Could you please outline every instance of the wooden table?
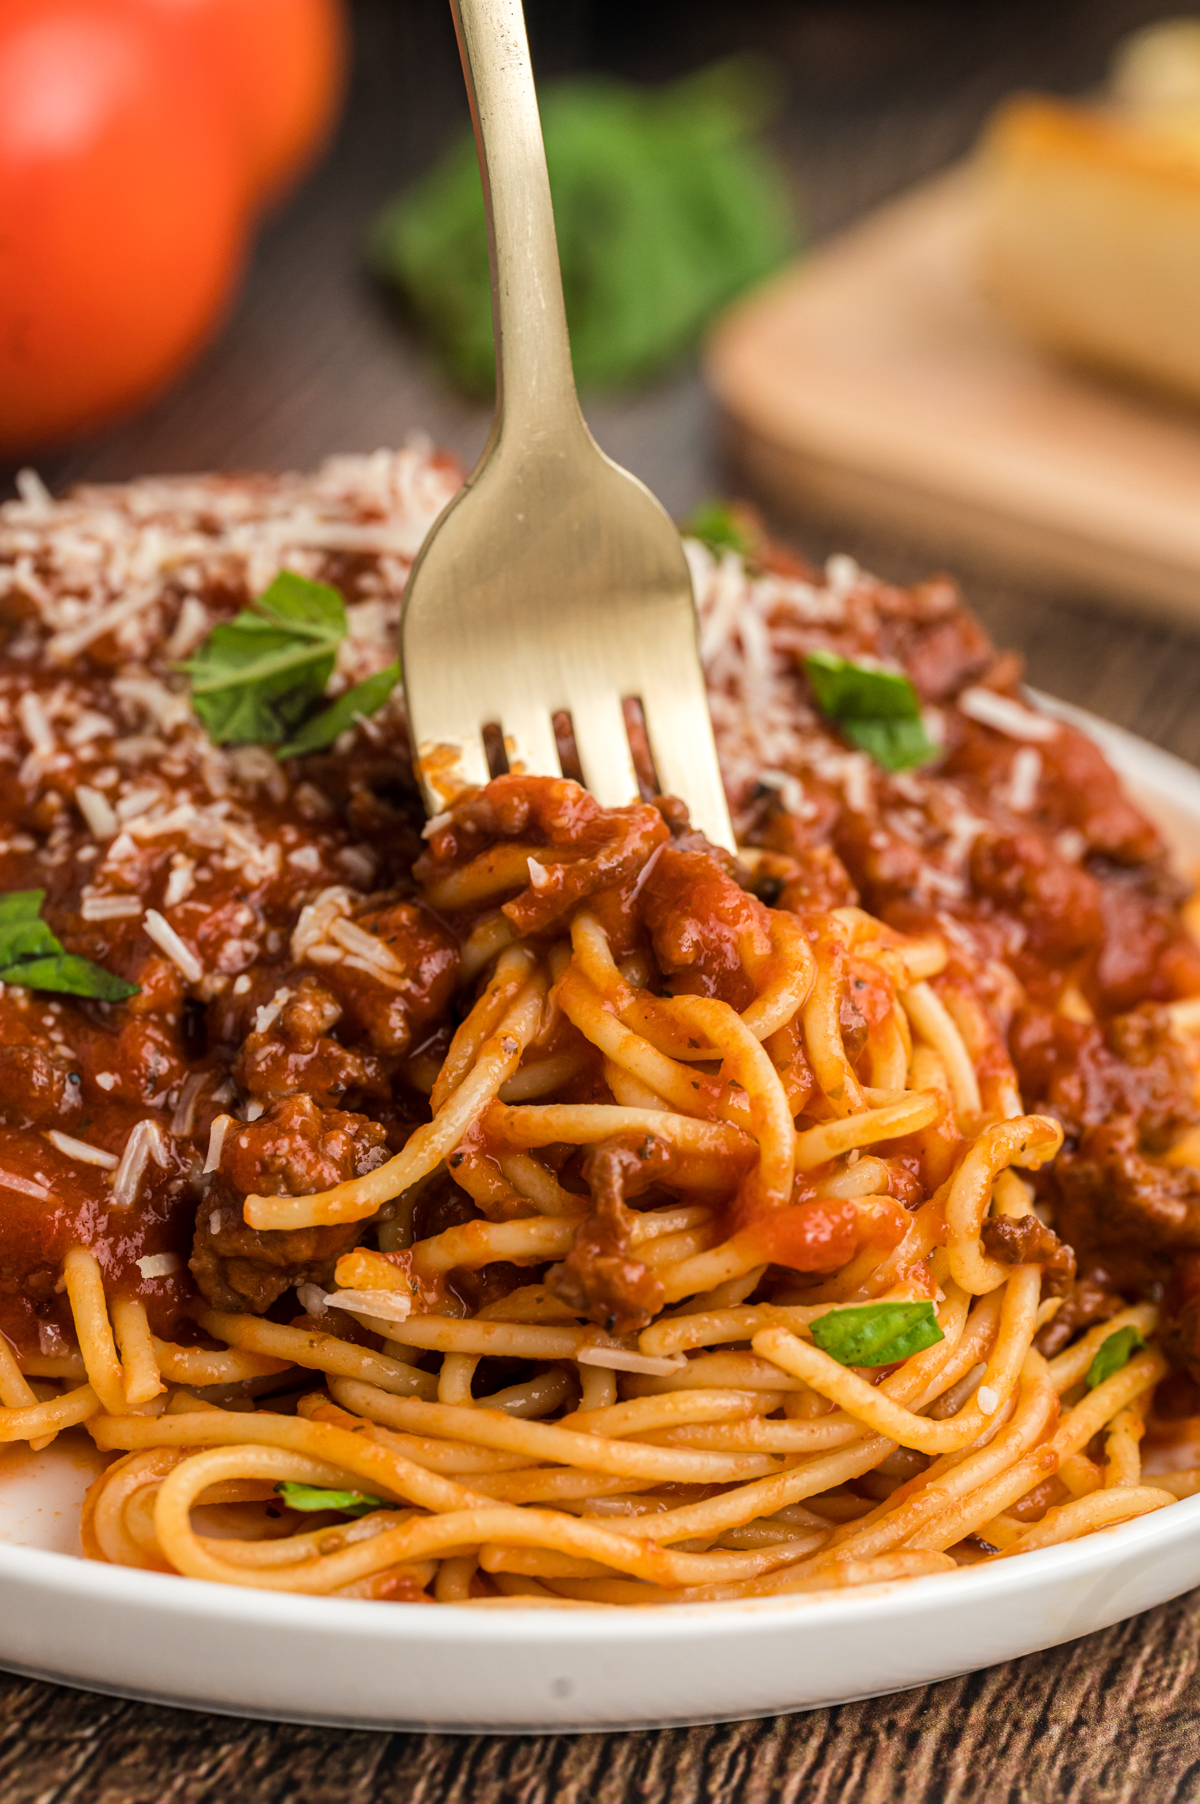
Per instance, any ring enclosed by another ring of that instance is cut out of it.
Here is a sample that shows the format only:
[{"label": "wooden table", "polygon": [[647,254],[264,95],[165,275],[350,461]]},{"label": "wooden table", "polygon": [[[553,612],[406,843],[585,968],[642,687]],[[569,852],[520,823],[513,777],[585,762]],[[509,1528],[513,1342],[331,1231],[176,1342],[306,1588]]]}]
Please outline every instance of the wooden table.
[{"label": "wooden table", "polygon": [[[191,1715],[0,1675],[0,1798],[9,1804],[459,1804],[791,1804],[1050,1804],[1163,1804],[1200,1798],[1200,1593],[1058,1650],[903,1695],[773,1720],[640,1734],[500,1739],[354,1733]],[[443,0],[364,0],[358,9],[360,56],[352,106],[334,155],[300,199],[264,235],[232,324],[190,379],[141,418],[41,465],[51,484],[154,470],[299,465],[338,449],[366,450],[422,427],[469,459],[482,441],[486,417],[447,389],[359,272],[355,249],[377,204],[432,156],[466,113]],[[759,47],[789,65],[794,93],[779,132],[815,231],[823,233],[962,153],[995,96],[1020,83],[1079,88],[1097,81],[1116,36],[1163,7],[1145,0],[762,0],[528,0],[536,49],[544,73],[587,63],[658,77],[738,47]],[[1025,595],[981,569],[966,573],[968,591],[998,640],[1025,651],[1032,680],[1200,763],[1200,645],[1177,633],[1096,614],[1087,595]],[[717,431],[696,373],[688,368],[642,396],[588,407],[598,437],[679,512],[723,485]],[[916,574],[921,565],[910,545],[863,535],[847,548],[890,575]],[[836,548],[825,522],[794,522],[811,552]]]}]

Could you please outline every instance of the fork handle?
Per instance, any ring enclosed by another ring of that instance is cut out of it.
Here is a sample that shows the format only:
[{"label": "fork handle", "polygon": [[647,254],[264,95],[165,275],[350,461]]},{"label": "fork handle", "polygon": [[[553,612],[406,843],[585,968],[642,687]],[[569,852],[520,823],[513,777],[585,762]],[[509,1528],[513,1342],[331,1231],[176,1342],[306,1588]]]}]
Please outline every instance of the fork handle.
[{"label": "fork handle", "polygon": [[496,357],[496,400],[490,447],[498,451],[509,434],[520,455],[553,449],[554,441],[586,432],[575,390],[547,168],[521,0],[450,0],[474,123],[487,217]]}]

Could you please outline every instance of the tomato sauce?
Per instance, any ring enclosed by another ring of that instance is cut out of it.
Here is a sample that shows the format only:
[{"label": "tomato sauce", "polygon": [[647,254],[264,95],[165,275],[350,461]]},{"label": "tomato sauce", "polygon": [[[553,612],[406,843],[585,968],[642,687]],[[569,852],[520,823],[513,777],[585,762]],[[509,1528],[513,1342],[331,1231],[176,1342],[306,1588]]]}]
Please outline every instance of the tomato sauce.
[{"label": "tomato sauce", "polygon": [[[1037,1184],[1081,1255],[1080,1285],[1059,1314],[1080,1324],[1144,1289],[1167,1296],[1177,1262],[1197,1241],[1200,1185],[1162,1160],[1196,1112],[1194,1079],[1163,1005],[1200,992],[1200,964],[1161,841],[1086,737],[1039,712],[1021,691],[1019,662],[996,650],[945,579],[898,589],[834,559],[823,576],[762,543],[739,575],[693,546],[717,738],[747,866],[709,854],[673,803],[606,812],[569,783],[504,778],[467,810],[424,829],[398,697],[323,753],[281,762],[267,746],[216,747],[191,709],[178,664],[285,566],[337,585],[347,601],[349,632],[337,658],[342,687],[391,663],[403,581],[423,535],[459,480],[447,461],[419,450],[332,462],[310,478],[176,478],[50,500],[33,489],[0,513],[0,891],[45,890],[44,919],[66,947],[141,987],[118,1005],[6,986],[0,996],[0,1329],[22,1348],[59,1349],[68,1320],[56,1273],[70,1244],[93,1246],[112,1285],[145,1298],[156,1332],[183,1335],[196,1286],[228,1307],[271,1308],[299,1273],[327,1274],[344,1244],[335,1231],[255,1236],[240,1219],[243,1196],[358,1175],[393,1152],[428,1114],[428,1089],[458,1019],[459,948],[478,915],[439,901],[438,882],[515,841],[523,869],[499,898],[512,929],[539,937],[582,902],[597,912],[617,958],[640,957],[668,992],[750,1001],[746,966],[770,955],[765,903],[801,914],[857,903],[904,931],[939,933],[952,954],[943,985],[961,980],[986,999],[993,1064],[1014,1057],[1026,1106],[1057,1115],[1067,1136],[1063,1157]],[[918,770],[882,770],[815,710],[803,658],[818,647],[908,672],[938,756]],[[772,1227],[781,1257],[832,1259],[848,1245],[846,1208],[800,1201]],[[851,966],[842,1026],[849,1046],[868,1046],[883,1003]],[[606,1098],[598,1060],[585,1057],[564,1096]],[[596,1257],[628,1260],[616,1196]],[[563,1157],[561,1181],[582,1191],[587,1180]],[[460,1190],[450,1196],[463,1221],[480,1213]]]}]

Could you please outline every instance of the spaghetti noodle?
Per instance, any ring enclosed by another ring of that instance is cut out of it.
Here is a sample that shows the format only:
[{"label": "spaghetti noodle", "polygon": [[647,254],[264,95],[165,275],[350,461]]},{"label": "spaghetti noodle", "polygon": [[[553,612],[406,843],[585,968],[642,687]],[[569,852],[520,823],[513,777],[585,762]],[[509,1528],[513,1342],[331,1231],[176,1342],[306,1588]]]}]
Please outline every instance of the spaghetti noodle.
[{"label": "spaghetti noodle", "polygon": [[[837,559],[821,577],[760,540],[741,557],[690,544],[718,739],[743,850],[736,865],[704,843],[666,797],[602,811],[572,782],[505,775],[422,828],[397,698],[311,756],[280,760],[266,745],[214,745],[189,700],[177,666],[284,569],[337,586],[347,605],[333,691],[385,674],[410,558],[458,479],[448,462],[416,447],[284,479],[159,481],[51,500],[30,477],[0,521],[0,895],[41,896],[47,933],[136,992],[122,1001],[0,985],[0,1440],[44,1448],[60,1433],[86,1431],[109,1460],[82,1512],[83,1552],[100,1561],[304,1593],[493,1606],[613,1606],[817,1591],[933,1572],[1075,1538],[1200,1489],[1200,1129],[1195,1128],[1200,962],[1158,841],[1087,740],[1034,711],[947,583],[896,591]],[[887,773],[819,713],[804,671],[813,651],[908,673],[940,756],[919,770]]]},{"label": "spaghetti noodle", "polygon": [[[1032,1343],[1058,1301],[1042,1292],[1056,1237],[1041,1226],[1033,1258],[995,1257],[983,1235],[987,1222],[1029,1220],[1033,1202],[1021,1176],[1054,1157],[1063,1135],[1051,1118],[1015,1113],[1012,1072],[973,1060],[941,990],[948,963],[944,946],[906,937],[854,909],[782,916],[748,895],[724,860],[645,805],[605,814],[569,781],[503,777],[435,823],[419,874],[462,943],[495,915],[530,924],[475,976],[431,1090],[431,1116],[389,1160],[309,1196],[248,1193],[243,1214],[255,1233],[355,1234],[327,1290],[308,1282],[298,1321],[203,1308],[196,1319],[214,1350],[170,1345],[151,1335],[140,1304],[106,1294],[94,1255],[73,1248],[63,1269],[87,1382],[57,1405],[117,1457],[89,1492],[82,1533],[92,1557],[231,1583],[313,1594],[608,1605],[729,1598],[861,1584],[1050,1544],[1173,1501],[1139,1474],[1141,1413],[1166,1363],[1147,1349],[1088,1392],[1075,1350],[1047,1362]],[[450,1177],[477,1208],[473,1220],[422,1232],[421,1197]],[[3,1433],[45,1437],[55,1406],[29,1401],[4,1409]],[[553,852],[500,821],[555,813],[574,822]],[[865,1312],[896,1342],[869,1353],[827,1338]],[[910,1352],[886,1324],[906,1306],[923,1311],[929,1338]],[[518,884],[534,845],[561,901]],[[527,1100],[507,1101],[515,1077],[547,1066],[554,1075]],[[589,848],[619,835],[638,850],[617,866]],[[317,1525],[286,1502],[296,1491],[328,1506]],[[1106,1447],[1099,1467],[1083,1451],[1100,1435]],[[1152,1309],[1127,1315],[1147,1335]]]}]

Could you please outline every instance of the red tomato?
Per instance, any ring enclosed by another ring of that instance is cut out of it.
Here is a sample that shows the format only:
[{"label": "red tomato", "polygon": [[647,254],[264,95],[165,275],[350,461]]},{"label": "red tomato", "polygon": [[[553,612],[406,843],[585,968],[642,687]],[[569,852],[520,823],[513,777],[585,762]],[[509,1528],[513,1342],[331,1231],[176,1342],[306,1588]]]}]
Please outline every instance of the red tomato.
[{"label": "red tomato", "polygon": [[3,0],[0,32],[0,451],[23,452],[91,425],[147,397],[177,371],[211,330],[230,294],[242,257],[246,211],[237,135],[203,56],[186,57],[138,0]]},{"label": "red tomato", "polygon": [[249,195],[256,206],[279,196],[313,160],[332,130],[345,83],[348,36],[343,0],[144,0],[152,10],[187,29],[223,75],[242,134]]}]

